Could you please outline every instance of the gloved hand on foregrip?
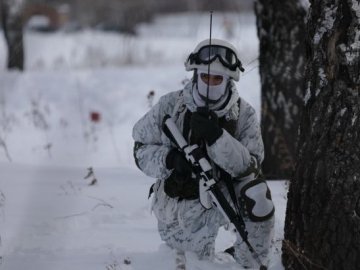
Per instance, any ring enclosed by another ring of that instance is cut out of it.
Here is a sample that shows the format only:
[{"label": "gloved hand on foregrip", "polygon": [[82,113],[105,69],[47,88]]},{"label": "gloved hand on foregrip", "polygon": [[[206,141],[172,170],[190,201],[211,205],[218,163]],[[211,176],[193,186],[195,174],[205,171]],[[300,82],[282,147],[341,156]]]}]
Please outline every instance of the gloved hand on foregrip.
[{"label": "gloved hand on foregrip", "polygon": [[166,158],[166,167],[169,169],[174,169],[174,170],[178,176],[182,176],[180,177],[186,179],[191,179],[192,169],[190,163],[186,160],[184,156],[181,152],[174,148],[175,149],[170,150]]},{"label": "gloved hand on foregrip", "polygon": [[191,129],[193,134],[196,138],[205,139],[205,140],[209,146],[213,144],[223,133],[222,129],[219,125],[218,117],[215,113],[211,111],[207,113],[205,113],[197,111],[193,113],[190,122],[190,127]]},{"label": "gloved hand on foregrip", "polygon": [[170,176],[166,180],[164,186],[164,190],[167,195],[172,198],[177,197],[183,199],[194,199],[198,198],[199,194],[198,187],[199,183],[192,178],[192,169],[190,163],[186,160],[184,156],[181,152],[174,148],[175,149],[170,150],[166,158],[166,167],[169,169],[174,169]]}]

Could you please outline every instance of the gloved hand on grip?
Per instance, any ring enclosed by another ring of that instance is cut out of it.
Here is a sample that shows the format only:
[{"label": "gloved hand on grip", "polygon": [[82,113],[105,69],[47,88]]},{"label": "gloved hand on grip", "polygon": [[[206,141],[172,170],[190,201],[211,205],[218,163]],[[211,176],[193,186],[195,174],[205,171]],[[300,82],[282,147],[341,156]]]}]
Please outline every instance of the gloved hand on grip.
[{"label": "gloved hand on grip", "polygon": [[192,177],[192,171],[191,164],[186,160],[184,156],[181,152],[174,148],[175,149],[170,150],[166,158],[166,167],[169,169],[174,169],[170,176],[166,180],[164,186],[164,190],[167,195],[172,198],[177,197],[183,199],[194,199],[198,198],[199,194],[198,188],[199,184]]},{"label": "gloved hand on grip", "polygon": [[178,176],[182,176],[180,177],[186,179],[191,179],[192,170],[191,165],[185,158],[183,153],[174,148],[175,149],[170,150],[166,158],[166,165],[167,169],[174,169],[174,170]]},{"label": "gloved hand on grip", "polygon": [[215,113],[211,111],[207,112],[198,111],[193,113],[190,122],[190,127],[194,136],[197,138],[205,139],[205,140],[209,146],[213,144],[223,133],[222,129],[219,125],[218,117]]}]

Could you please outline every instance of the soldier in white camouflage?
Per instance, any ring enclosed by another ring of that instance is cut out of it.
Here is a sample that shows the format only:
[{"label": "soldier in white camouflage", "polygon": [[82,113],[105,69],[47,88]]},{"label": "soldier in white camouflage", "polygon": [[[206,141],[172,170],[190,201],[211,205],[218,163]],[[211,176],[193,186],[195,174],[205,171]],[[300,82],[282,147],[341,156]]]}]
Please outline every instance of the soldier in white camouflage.
[{"label": "soldier in white camouflage", "polygon": [[[199,183],[197,178],[192,172],[191,166],[163,131],[162,126],[165,115],[170,115],[189,144],[198,144],[206,153],[213,166],[215,175],[226,197],[231,205],[238,204],[248,232],[248,239],[266,265],[274,228],[274,206],[271,200],[270,190],[262,179],[260,166],[264,156],[263,143],[259,124],[255,111],[247,102],[240,98],[234,82],[239,80],[240,71],[244,70],[233,45],[223,40],[213,39],[201,41],[185,62],[186,70],[193,71],[193,78],[182,90],[171,92],[161,97],[158,103],[136,123],[133,129],[133,137],[135,141],[134,156],[137,165],[146,175],[158,179],[152,188],[154,193],[152,208],[158,221],[158,227],[161,238],[171,247],[183,251],[191,251],[196,253],[200,259],[210,259],[214,258],[215,241],[219,228],[228,222],[216,207],[206,210],[199,201]],[[239,264],[246,268],[256,267],[247,246],[239,235],[233,247],[228,250]],[[236,195],[235,203],[230,196],[229,182]]]}]

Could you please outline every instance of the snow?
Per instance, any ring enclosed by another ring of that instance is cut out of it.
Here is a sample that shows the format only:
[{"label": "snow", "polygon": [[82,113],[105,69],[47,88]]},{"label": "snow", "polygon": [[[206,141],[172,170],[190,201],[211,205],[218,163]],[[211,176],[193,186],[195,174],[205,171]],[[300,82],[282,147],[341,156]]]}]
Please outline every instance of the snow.
[{"label": "snow", "polygon": [[[1,164],[1,188],[6,197],[4,215],[1,228],[4,260],[3,265],[4,269],[103,269],[108,265],[118,263],[119,267],[114,269],[166,269],[175,262],[173,252],[162,244],[156,229],[156,219],[150,212],[150,204],[147,198],[148,189],[153,181],[135,169],[126,167],[108,168],[94,168],[94,172],[99,184],[89,187],[83,178],[87,173],[86,168],[43,166],[31,166],[16,164]],[[284,188],[284,182],[270,182],[276,207],[276,240],[281,239],[285,207]],[[223,230],[218,238],[217,251],[223,250],[232,244],[233,237]],[[209,269],[235,269],[236,264],[230,261],[225,264],[216,264]],[[189,262],[189,269],[197,269],[196,266],[204,264],[193,258]],[[126,268],[122,261],[126,258],[131,259],[131,265]],[[275,257],[272,265],[279,265],[279,258]]]},{"label": "snow", "polygon": [[[49,34],[30,32],[25,34],[26,69],[23,73],[5,71],[6,47],[0,34],[0,175],[0,254],[3,258],[0,264],[0,268],[9,270],[68,269],[144,270],[152,269],[167,270],[175,264],[175,253],[163,244],[157,232],[156,221],[150,210],[151,201],[147,199],[149,188],[154,181],[136,168],[132,154],[133,141],[131,137],[132,126],[149,108],[148,92],[155,90],[154,103],[163,94],[180,89],[183,81],[190,78],[191,74],[184,71],[183,63],[187,55],[199,41],[208,37],[207,27],[198,27],[196,32],[188,25],[197,20],[201,25],[206,24],[206,15],[182,14],[158,18],[153,24],[139,26],[139,36],[133,37],[88,30],[80,32],[68,33],[61,32]],[[241,34],[228,39],[238,48],[246,69],[238,85],[240,95],[252,105],[260,116],[260,85],[257,64],[258,45],[254,17],[249,15],[229,14],[238,25],[234,32]],[[270,269],[283,269],[280,259],[286,203],[286,183],[282,181],[269,182],[276,208],[276,229]],[[233,260],[220,253],[215,263],[197,260],[193,254],[187,253],[187,269],[240,269]],[[229,247],[235,236],[221,228],[216,245],[217,253]],[[220,24],[225,15],[214,16],[214,37],[224,37],[228,34]],[[94,175],[85,180],[89,167],[93,168]],[[88,185],[95,177],[98,182],[94,185]]]},{"label": "snow", "polygon": [[327,80],[325,72],[323,68],[319,68],[318,73],[319,77],[319,81],[320,87],[321,89],[326,83],[327,85]]},{"label": "snow", "polygon": [[352,120],[351,121],[351,122],[353,126],[356,120],[357,120],[357,116],[353,116]]},{"label": "snow", "polygon": [[356,16],[358,19],[359,21],[360,19],[360,5],[359,1],[353,0],[352,1],[352,8],[355,12]]},{"label": "snow", "polygon": [[305,105],[306,105],[311,97],[311,93],[310,86],[308,86],[306,92],[304,99],[304,101]]},{"label": "snow", "polygon": [[333,25],[335,21],[336,17],[337,6],[334,5],[333,7],[326,7],[323,12],[324,12],[324,19],[321,24],[320,28],[318,29],[317,30],[314,36],[314,45],[319,44],[319,43],[323,36],[328,30],[332,29]]},{"label": "snow", "polygon": [[50,19],[47,17],[43,15],[36,15],[32,17],[31,17],[27,23],[27,27],[31,29],[31,28],[48,27],[50,24]]},{"label": "snow", "polygon": [[306,10],[308,10],[310,8],[310,4],[309,0],[301,0],[300,3],[301,6]]},{"label": "snow", "polygon": [[341,108],[340,115],[343,116],[347,110],[347,108],[343,108],[342,110]]}]

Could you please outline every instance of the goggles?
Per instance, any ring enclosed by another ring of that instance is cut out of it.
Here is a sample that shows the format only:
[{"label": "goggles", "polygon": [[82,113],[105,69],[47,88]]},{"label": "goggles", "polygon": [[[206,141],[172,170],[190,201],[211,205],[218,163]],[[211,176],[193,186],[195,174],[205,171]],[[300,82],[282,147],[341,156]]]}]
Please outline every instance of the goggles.
[{"label": "goggles", "polygon": [[190,57],[190,61],[192,61],[196,63],[197,64],[205,64],[205,65],[209,64],[213,62],[217,59],[226,67],[234,72],[238,67],[241,71],[245,71],[244,70],[240,61],[237,57],[234,51],[227,47],[216,45],[209,45],[203,47],[196,53],[191,54]]}]

